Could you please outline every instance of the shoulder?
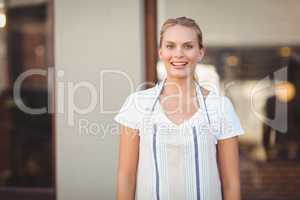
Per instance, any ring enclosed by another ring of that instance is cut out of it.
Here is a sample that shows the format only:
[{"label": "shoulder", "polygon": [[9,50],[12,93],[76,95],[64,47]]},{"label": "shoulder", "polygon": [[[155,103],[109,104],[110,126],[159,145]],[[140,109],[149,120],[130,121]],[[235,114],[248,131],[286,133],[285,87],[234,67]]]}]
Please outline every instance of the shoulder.
[{"label": "shoulder", "polygon": [[146,89],[137,91],[133,93],[132,94],[136,96],[148,96],[150,97],[156,94],[157,94],[157,86],[153,86],[153,87]]},{"label": "shoulder", "polygon": [[153,99],[155,99],[155,98],[157,94],[156,88],[154,85],[154,87],[147,89],[134,92],[130,95],[132,99],[135,99],[133,100],[141,102],[149,101]]},{"label": "shoulder", "polygon": [[128,100],[127,100],[129,104],[134,104],[137,109],[142,111],[144,110],[148,110],[151,106],[155,100],[157,96],[158,92],[158,90],[156,86],[153,87],[148,89],[147,89],[134,92],[129,95]]},{"label": "shoulder", "polygon": [[215,110],[215,109],[219,110],[223,110],[227,107],[232,107],[232,103],[231,99],[227,96],[218,92],[217,92],[213,90],[209,90],[205,89],[202,91],[204,96],[205,98],[206,96],[205,100],[208,107],[209,108]]}]

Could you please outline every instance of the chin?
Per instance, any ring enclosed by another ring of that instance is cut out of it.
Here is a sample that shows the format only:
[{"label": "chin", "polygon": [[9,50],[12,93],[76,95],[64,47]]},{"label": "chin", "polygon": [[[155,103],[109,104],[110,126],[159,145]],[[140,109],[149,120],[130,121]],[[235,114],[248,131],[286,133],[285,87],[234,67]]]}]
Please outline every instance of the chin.
[{"label": "chin", "polygon": [[167,73],[169,78],[174,79],[186,79],[193,76],[191,72],[188,70],[187,69],[183,70],[170,69]]},{"label": "chin", "polygon": [[191,76],[192,76],[189,72],[185,71],[171,71],[168,73],[168,77],[172,79],[185,79]]}]

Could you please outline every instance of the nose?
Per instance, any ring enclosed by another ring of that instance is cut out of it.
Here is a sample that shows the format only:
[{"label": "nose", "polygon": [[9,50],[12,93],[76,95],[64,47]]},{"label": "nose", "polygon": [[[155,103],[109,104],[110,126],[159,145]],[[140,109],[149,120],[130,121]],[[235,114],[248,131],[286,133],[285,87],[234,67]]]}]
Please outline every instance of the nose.
[{"label": "nose", "polygon": [[174,53],[174,56],[179,58],[182,57],[183,57],[184,53],[183,55],[183,51],[181,47],[180,47],[176,48],[176,49]]}]

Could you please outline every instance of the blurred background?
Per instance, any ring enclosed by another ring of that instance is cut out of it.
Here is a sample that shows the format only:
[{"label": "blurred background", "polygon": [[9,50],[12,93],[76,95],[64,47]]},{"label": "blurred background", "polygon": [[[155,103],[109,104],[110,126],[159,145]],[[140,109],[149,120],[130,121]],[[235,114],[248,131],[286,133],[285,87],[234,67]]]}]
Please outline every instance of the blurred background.
[{"label": "blurred background", "polygon": [[[1,0],[0,5],[0,105],[0,193],[0,199],[11,199],[11,195],[23,197],[22,192],[35,193],[36,197],[41,193],[54,197],[54,181],[53,142],[52,143],[53,129],[52,122],[53,118],[48,104],[54,103],[50,99],[53,86],[49,85],[47,76],[48,68],[53,67],[53,43],[51,26],[52,20],[49,8],[49,2],[45,0],[25,1],[27,0]],[[25,112],[16,105],[20,98],[27,107],[36,108],[46,107],[49,112],[37,115],[33,115]],[[33,75],[29,76],[25,79],[20,87],[15,85],[17,80],[21,74],[30,70],[43,70],[46,75]],[[14,93],[14,88],[21,93],[19,98]]]},{"label": "blurred background", "polygon": [[[231,99],[238,114],[246,134],[240,137],[242,193],[244,200],[300,200],[300,122],[300,36],[300,29],[298,25],[300,2],[296,0],[213,1],[195,0],[133,0],[119,1],[89,0],[85,1],[55,0],[0,0],[0,199],[115,199],[118,150],[118,125],[112,120],[127,96],[143,82],[154,83],[161,77],[157,49],[160,28],[165,19],[182,16],[193,18],[198,22],[203,32],[206,55],[201,66],[205,71],[218,85],[222,93]],[[17,97],[13,90],[20,75],[29,70],[42,70],[42,74],[28,76],[20,88],[21,96]],[[17,103],[21,99],[29,108],[47,108],[45,114],[29,114],[20,109]],[[88,112],[79,112],[84,108],[88,108],[95,100],[95,106]]]}]

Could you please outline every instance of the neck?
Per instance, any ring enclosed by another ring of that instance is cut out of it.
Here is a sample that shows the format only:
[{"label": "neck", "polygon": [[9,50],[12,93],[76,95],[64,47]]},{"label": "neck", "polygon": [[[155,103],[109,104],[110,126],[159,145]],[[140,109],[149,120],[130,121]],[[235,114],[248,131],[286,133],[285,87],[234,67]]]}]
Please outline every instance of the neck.
[{"label": "neck", "polygon": [[178,79],[168,78],[167,76],[164,88],[163,93],[167,95],[177,94],[180,93],[181,95],[188,96],[194,96],[196,95],[195,88],[195,81],[193,77],[191,78]]}]

